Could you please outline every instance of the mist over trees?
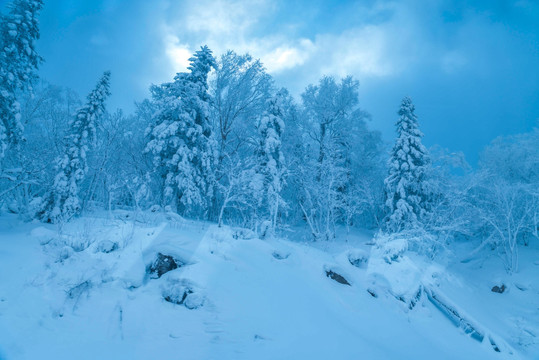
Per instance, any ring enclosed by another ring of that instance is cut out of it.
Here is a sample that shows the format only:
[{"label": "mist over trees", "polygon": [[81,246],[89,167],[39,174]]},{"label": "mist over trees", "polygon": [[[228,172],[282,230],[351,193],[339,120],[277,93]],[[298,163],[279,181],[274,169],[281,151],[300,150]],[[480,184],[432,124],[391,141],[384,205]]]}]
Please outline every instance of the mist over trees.
[{"label": "mist over trees", "polygon": [[99,209],[123,209],[173,212],[182,216],[249,228],[264,236],[272,236],[286,228],[304,229],[312,241],[327,241],[337,237],[339,228],[357,227],[371,229],[390,236],[405,234],[416,241],[417,249],[433,255],[456,240],[480,239],[479,248],[491,247],[500,254],[508,271],[518,271],[518,245],[527,245],[539,238],[539,131],[495,139],[483,152],[477,169],[471,169],[461,155],[422,145],[421,119],[417,118],[411,98],[404,97],[397,114],[395,143],[385,145],[379,132],[370,128],[368,110],[361,107],[358,80],[350,76],[339,79],[325,75],[315,84],[308,85],[297,100],[276,84],[261,62],[248,54],[238,54],[231,50],[217,57],[206,45],[192,55],[187,71],[179,73],[169,82],[153,86],[147,99],[137,104],[133,115],[107,109],[104,102],[109,94],[109,73],[105,73],[84,103],[75,92],[37,79],[40,58],[33,45],[39,37],[37,18],[43,2],[36,0],[15,0],[0,24],[0,205],[2,210],[19,214],[25,220],[39,219],[46,222],[64,222],[75,216]]}]

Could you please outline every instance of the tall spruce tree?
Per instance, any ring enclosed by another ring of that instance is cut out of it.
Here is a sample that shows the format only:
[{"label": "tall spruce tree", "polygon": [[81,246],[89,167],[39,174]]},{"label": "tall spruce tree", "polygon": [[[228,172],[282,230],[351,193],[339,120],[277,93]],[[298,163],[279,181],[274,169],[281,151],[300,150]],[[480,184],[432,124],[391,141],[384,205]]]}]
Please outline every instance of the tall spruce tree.
[{"label": "tall spruce tree", "polygon": [[24,127],[20,119],[20,106],[16,97],[16,92],[20,90],[24,91],[30,89],[32,81],[37,77],[36,72],[39,64],[42,60],[35,50],[35,42],[39,37],[38,15],[43,5],[41,0],[15,0],[9,7],[9,14],[1,16],[0,25],[0,160],[4,157],[6,151],[10,144],[17,146],[23,138]]},{"label": "tall spruce tree", "polygon": [[214,177],[213,171],[215,160],[215,142],[213,138],[209,116],[210,97],[208,93],[208,74],[215,65],[215,60],[210,49],[205,45],[190,58],[189,72],[179,73],[174,77],[174,82],[152,87],[152,94],[154,102],[158,110],[154,117],[154,124],[149,131],[150,139],[145,150],[154,154],[154,162],[155,170],[162,176],[164,188],[163,201],[177,208],[180,213],[193,213],[203,208],[212,196]]},{"label": "tall spruce tree", "polygon": [[69,133],[65,136],[66,150],[63,156],[59,157],[56,162],[58,171],[51,189],[45,196],[38,214],[43,221],[50,222],[66,221],[81,211],[81,203],[79,197],[79,188],[88,171],[87,154],[95,142],[98,121],[105,111],[105,100],[110,94],[110,72],[105,72],[93,91],[88,94],[86,104],[78,110],[69,126]]},{"label": "tall spruce tree", "polygon": [[259,203],[266,205],[268,211],[271,224],[271,232],[275,230],[280,205],[284,204],[281,194],[285,179],[284,180],[286,169],[284,156],[282,150],[282,137],[285,126],[283,119],[284,117],[282,104],[288,94],[284,88],[267,101],[267,109],[262,116],[258,119],[257,128],[259,137],[256,150],[257,164],[255,170],[258,181]]},{"label": "tall spruce tree", "polygon": [[399,118],[396,125],[398,135],[388,163],[389,169],[389,174],[385,180],[386,204],[388,215],[386,219],[387,230],[391,232],[397,232],[404,229],[408,229],[418,226],[428,210],[430,194],[427,178],[427,173],[430,162],[428,152],[421,142],[423,135],[419,128],[414,106],[410,97],[405,97],[402,101],[398,114]]}]

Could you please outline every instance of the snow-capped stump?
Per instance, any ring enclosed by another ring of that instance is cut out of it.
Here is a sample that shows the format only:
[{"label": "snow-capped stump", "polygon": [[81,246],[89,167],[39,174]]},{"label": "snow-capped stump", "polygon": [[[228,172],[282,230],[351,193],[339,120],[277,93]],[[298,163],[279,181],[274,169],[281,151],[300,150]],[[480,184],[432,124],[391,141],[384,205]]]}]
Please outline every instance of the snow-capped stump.
[{"label": "snow-capped stump", "polygon": [[163,253],[158,253],[156,258],[148,267],[146,272],[150,275],[151,278],[160,278],[162,275],[183,265],[184,264],[175,259],[171,256],[162,254]]},{"label": "snow-capped stump", "polygon": [[341,284],[351,286],[351,284],[341,275],[337,273],[332,270],[326,270],[326,275],[327,277],[332,279]]},{"label": "snow-capped stump", "polygon": [[348,256],[348,260],[350,263],[352,265],[359,268],[366,268],[368,261],[368,254],[364,251],[360,249],[353,249],[349,251]]},{"label": "snow-capped stump", "polygon": [[98,252],[107,253],[109,253],[118,250],[119,246],[117,242],[114,242],[110,240],[104,240],[100,242],[97,247]]},{"label": "snow-capped stump", "polygon": [[503,283],[501,286],[497,286],[497,285],[493,287],[492,287],[491,291],[497,293],[503,293],[506,289],[506,287]]},{"label": "snow-capped stump", "polygon": [[171,303],[178,305],[182,305],[191,310],[196,309],[203,306],[205,300],[202,295],[195,291],[195,287],[190,281],[183,279],[178,280],[176,279],[168,282],[163,289],[162,294],[164,300]]}]

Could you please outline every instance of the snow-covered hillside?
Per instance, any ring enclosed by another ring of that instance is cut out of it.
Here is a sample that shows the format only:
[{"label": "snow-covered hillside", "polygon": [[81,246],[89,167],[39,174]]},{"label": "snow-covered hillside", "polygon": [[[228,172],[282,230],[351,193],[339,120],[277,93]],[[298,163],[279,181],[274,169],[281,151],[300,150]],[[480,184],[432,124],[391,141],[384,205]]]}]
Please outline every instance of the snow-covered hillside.
[{"label": "snow-covered hillside", "polygon": [[[373,245],[372,237],[361,233],[354,233],[331,242],[305,243],[296,232],[288,233],[288,239],[259,239],[250,231],[185,220],[175,215],[136,214],[117,211],[113,217],[82,217],[62,227],[37,223],[22,223],[13,215],[0,216],[0,359],[338,359],[505,359],[536,358],[539,352],[539,250],[531,249],[522,253],[520,272],[508,276],[495,256],[460,262],[473,249],[472,244],[459,244],[444,264],[426,262],[396,243]],[[161,275],[164,263],[174,262],[178,267]],[[491,292],[491,287],[505,284],[504,293]]]}]

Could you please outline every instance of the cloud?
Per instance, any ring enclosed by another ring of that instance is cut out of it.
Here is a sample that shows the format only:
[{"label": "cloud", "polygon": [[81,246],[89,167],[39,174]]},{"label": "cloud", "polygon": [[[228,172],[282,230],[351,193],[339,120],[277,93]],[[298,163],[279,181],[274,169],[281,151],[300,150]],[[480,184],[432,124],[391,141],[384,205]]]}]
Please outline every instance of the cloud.
[{"label": "cloud", "polygon": [[395,57],[391,55],[390,43],[386,32],[382,26],[373,26],[369,25],[364,27],[349,30],[340,34],[326,34],[318,36],[315,43],[317,48],[317,56],[320,60],[320,73],[329,74],[343,77],[349,74],[355,74],[362,77],[367,76],[383,77],[392,75],[399,69],[395,61]]},{"label": "cloud", "polygon": [[189,65],[189,59],[192,55],[193,51],[187,45],[181,44],[178,37],[169,33],[165,35],[163,40],[165,48],[165,52],[171,66],[175,72],[179,72],[186,71]]},{"label": "cloud", "polygon": [[[260,54],[261,59],[265,65],[269,73],[278,73],[284,70],[291,69],[304,64],[311,56],[316,46],[308,39],[300,39],[297,43],[297,45],[289,44],[272,48],[268,52]],[[260,52],[260,48],[256,51]]]},{"label": "cloud", "polygon": [[188,31],[193,32],[204,33],[206,36],[219,38],[238,35],[243,36],[251,28],[256,24],[258,18],[263,14],[264,10],[268,8],[269,2],[263,0],[245,1],[231,1],[220,0],[216,1],[192,1],[186,8],[187,13],[183,24]]}]

